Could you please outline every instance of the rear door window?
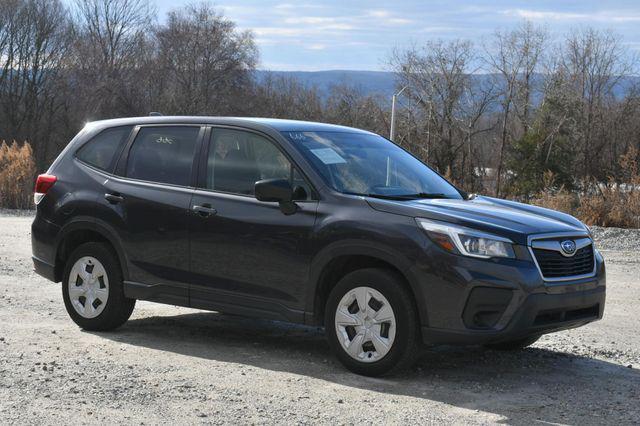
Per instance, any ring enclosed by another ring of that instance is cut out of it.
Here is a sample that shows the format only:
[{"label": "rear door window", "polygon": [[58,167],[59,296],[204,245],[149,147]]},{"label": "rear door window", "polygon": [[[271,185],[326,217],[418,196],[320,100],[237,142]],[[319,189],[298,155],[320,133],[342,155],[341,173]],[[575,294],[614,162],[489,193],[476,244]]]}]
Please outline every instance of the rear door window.
[{"label": "rear door window", "polygon": [[132,146],[128,156],[126,176],[131,178],[154,182],[185,186],[190,184],[191,175],[194,156],[201,127],[187,126],[163,126],[161,127],[144,127],[140,129]]},{"label": "rear door window", "polygon": [[83,145],[78,151],[76,155],[78,159],[90,165],[102,170],[110,172],[112,171],[119,155],[130,134],[132,127],[126,126],[124,127],[117,127],[104,130],[94,137],[88,142]]}]

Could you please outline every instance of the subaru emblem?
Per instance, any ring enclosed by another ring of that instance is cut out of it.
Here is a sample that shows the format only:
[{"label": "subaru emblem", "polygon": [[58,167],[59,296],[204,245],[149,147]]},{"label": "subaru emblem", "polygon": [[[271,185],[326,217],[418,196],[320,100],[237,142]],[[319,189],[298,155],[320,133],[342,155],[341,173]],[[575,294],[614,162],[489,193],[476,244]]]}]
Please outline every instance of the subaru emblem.
[{"label": "subaru emblem", "polygon": [[576,250],[576,245],[574,241],[572,240],[565,240],[560,243],[560,245],[561,249],[564,255],[567,256],[572,256],[575,254]]}]

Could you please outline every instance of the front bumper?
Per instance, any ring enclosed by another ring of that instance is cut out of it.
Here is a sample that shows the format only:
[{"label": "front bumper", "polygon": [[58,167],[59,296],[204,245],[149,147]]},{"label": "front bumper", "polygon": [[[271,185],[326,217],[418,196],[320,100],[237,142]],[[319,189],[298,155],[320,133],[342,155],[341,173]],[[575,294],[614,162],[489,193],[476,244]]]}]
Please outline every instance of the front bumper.
[{"label": "front bumper", "polygon": [[532,294],[520,305],[516,312],[511,318],[507,326],[501,329],[475,330],[446,330],[427,327],[422,327],[422,335],[425,342],[444,344],[484,344],[512,340],[534,335],[539,335],[572,328],[578,327],[602,318],[604,310],[606,289],[603,285],[588,291],[560,294]]},{"label": "front bumper", "polygon": [[416,265],[412,273],[420,278],[420,286],[422,334],[424,342],[434,344],[485,344],[511,340],[573,328],[601,319],[604,312],[606,293],[606,275],[603,257],[596,251],[596,271],[594,276],[571,281],[549,282],[544,280],[533,262],[522,260],[486,261],[442,253],[437,261]]}]

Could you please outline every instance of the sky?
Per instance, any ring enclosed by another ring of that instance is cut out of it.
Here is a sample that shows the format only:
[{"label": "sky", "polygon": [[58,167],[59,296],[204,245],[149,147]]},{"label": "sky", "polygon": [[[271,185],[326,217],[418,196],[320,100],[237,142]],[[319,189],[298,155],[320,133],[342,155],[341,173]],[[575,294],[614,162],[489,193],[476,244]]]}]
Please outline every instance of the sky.
[{"label": "sky", "polygon": [[[407,0],[383,1],[327,0],[323,1],[301,0],[216,0],[213,4],[227,17],[236,22],[240,29],[252,31],[260,51],[259,69],[308,71],[345,69],[383,71],[388,69],[387,61],[394,47],[403,48],[430,40],[463,38],[479,43],[491,36],[496,29],[511,29],[526,19],[545,26],[554,37],[559,37],[574,29],[588,26],[615,31],[631,51],[640,53],[640,0],[566,0],[544,1],[494,0]],[[160,19],[171,9],[190,2],[190,0],[155,0]]]}]

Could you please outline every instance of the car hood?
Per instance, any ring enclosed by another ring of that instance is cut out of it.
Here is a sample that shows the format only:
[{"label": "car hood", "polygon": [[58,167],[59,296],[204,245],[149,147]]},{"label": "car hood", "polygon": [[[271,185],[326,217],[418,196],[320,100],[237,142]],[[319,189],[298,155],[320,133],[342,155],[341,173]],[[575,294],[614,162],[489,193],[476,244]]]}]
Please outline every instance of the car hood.
[{"label": "car hood", "polygon": [[401,201],[366,198],[367,202],[373,209],[390,213],[423,218],[456,224],[496,234],[509,238],[516,243],[526,245],[528,235],[560,232],[567,233],[585,234],[587,230],[581,222],[572,216],[556,211],[526,204],[482,196],[477,196],[471,200],[441,199],[422,199]]}]

